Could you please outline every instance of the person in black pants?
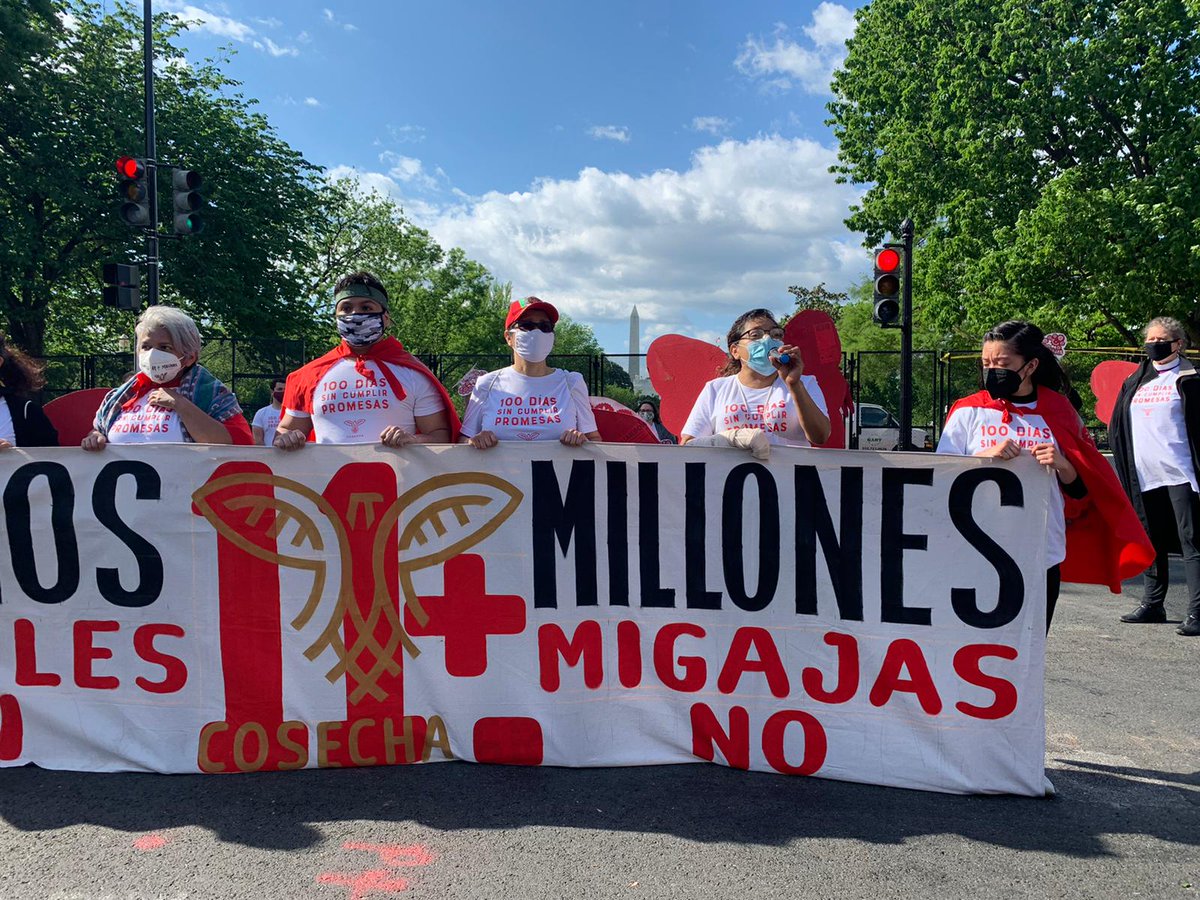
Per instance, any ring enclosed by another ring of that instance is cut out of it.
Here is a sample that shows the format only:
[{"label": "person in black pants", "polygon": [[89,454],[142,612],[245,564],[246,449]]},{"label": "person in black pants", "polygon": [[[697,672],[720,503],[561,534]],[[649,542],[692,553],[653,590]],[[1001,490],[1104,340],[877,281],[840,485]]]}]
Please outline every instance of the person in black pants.
[{"label": "person in black pants", "polygon": [[33,396],[45,384],[41,367],[17,348],[9,344],[6,337],[0,332],[0,450],[16,447],[58,446],[58,433],[43,411],[41,405]]},{"label": "person in black pants", "polygon": [[1159,317],[1148,323],[1145,333],[1146,359],[1122,385],[1110,423],[1110,440],[1118,475],[1158,554],[1146,573],[1143,599],[1138,608],[1120,618],[1129,623],[1165,623],[1164,602],[1169,584],[1168,553],[1181,551],[1190,600],[1186,616],[1176,633],[1186,636],[1200,636],[1200,489],[1197,478],[1200,443],[1200,379],[1194,366],[1182,354],[1188,343],[1182,324],[1173,318]]}]

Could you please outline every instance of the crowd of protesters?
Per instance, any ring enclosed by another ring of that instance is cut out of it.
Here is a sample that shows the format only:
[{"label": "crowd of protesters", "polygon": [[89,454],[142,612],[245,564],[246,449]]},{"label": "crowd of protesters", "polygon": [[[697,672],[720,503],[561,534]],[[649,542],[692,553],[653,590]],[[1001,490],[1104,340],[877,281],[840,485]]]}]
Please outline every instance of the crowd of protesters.
[{"label": "crowd of protesters", "polygon": [[[559,314],[553,305],[534,297],[512,302],[501,330],[513,364],[476,378],[461,422],[448,393],[429,369],[392,337],[388,293],[378,277],[363,271],[343,277],[334,289],[334,322],[342,342],[330,352],[271,383],[271,401],[248,424],[233,392],[200,363],[201,339],[196,323],[180,309],[153,305],[136,322],[138,370],[104,397],[81,447],[98,452],[111,443],[263,444],[294,452],[309,443],[407,445],[463,443],[485,452],[504,442],[554,441],[574,449],[603,440],[581,375],[549,366]],[[1015,321],[1000,323],[983,337],[981,352],[982,390],[955,403],[947,417],[936,452],[1010,460],[1027,453],[1054,474],[1061,502],[1052,505],[1046,535],[1048,629],[1062,580],[1076,580],[1072,570],[1090,566],[1089,581],[1133,548],[1151,561],[1139,607],[1121,619],[1130,623],[1164,623],[1169,553],[1181,551],[1190,601],[1179,635],[1200,636],[1200,377],[1185,356],[1186,332],[1174,318],[1154,318],[1145,328],[1145,359],[1121,387],[1110,427],[1114,466],[1099,454],[1084,427],[1070,382],[1036,325]],[[680,445],[736,447],[767,459],[773,446],[812,447],[830,438],[829,409],[815,378],[803,374],[804,360],[769,310],[755,308],[736,318],[727,335],[725,368],[703,387],[678,438]],[[0,336],[0,449],[58,445],[58,435],[35,398],[44,383],[40,366]],[[655,398],[642,398],[636,410],[661,443],[676,443],[661,421]]]}]

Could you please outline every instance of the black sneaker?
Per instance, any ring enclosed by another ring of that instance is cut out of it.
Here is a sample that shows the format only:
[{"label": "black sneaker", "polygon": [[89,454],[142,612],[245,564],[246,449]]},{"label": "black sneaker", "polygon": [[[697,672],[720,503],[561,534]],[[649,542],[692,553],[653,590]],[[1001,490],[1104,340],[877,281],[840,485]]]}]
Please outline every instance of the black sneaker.
[{"label": "black sneaker", "polygon": [[1200,636],[1200,617],[1193,615],[1188,615],[1183,622],[1176,630],[1177,634],[1185,636]]},{"label": "black sneaker", "polygon": [[1139,607],[1132,612],[1121,616],[1120,621],[1127,623],[1166,623],[1166,613],[1162,603],[1143,602]]}]

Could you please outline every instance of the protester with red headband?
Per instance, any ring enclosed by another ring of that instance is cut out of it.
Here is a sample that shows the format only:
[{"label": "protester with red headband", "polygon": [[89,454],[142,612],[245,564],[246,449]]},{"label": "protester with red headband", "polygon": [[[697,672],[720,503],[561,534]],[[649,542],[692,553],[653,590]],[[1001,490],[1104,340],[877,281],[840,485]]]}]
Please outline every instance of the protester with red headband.
[{"label": "protester with red headband", "polygon": [[1154,551],[1110,465],[1097,450],[1067,395],[1070,383],[1053,354],[1043,343],[1044,335],[1034,324],[1011,320],[995,327],[984,336],[981,355],[984,390],[955,402],[944,425],[937,452],[1009,460],[1028,453],[1055,475],[1061,501],[1051,505],[1046,534],[1031,537],[1046,542],[1047,586],[1047,631],[1055,608],[1061,581],[1107,585],[1117,593],[1123,580],[1140,573],[1154,559]]},{"label": "protester with red headband", "polygon": [[465,442],[478,449],[490,449],[500,441],[537,441],[556,440],[569,447],[600,440],[586,385],[580,373],[548,367],[546,360],[553,347],[558,313],[554,306],[534,296],[511,303],[505,322],[505,340],[513,351],[513,366],[481,375],[475,382],[463,421],[462,432]]},{"label": "protester with red headband", "polygon": [[391,325],[388,294],[380,280],[368,272],[356,272],[342,278],[335,286],[335,322],[342,341],[337,348],[288,375],[283,401],[284,414],[276,433],[273,446],[287,451],[302,448],[308,440],[333,444],[380,443],[397,449],[413,443],[443,443],[456,441],[460,422],[448,394],[434,375],[396,340],[385,333]]},{"label": "protester with red headband", "polygon": [[216,444],[252,444],[251,430],[233,393],[198,362],[202,339],[193,320],[180,309],[156,304],[142,312],[135,329],[138,348],[138,371],[135,376],[108,393],[100,404],[90,433],[80,442],[85,450],[100,450],[109,443],[188,442]]}]

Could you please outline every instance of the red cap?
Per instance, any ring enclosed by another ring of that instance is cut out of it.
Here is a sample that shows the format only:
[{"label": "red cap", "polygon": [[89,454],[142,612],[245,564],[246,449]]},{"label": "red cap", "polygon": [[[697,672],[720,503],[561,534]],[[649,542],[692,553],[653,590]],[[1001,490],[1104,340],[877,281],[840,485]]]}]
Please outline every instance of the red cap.
[{"label": "red cap", "polygon": [[505,326],[506,331],[524,314],[532,310],[542,310],[548,315],[552,324],[558,322],[559,314],[554,306],[536,297],[531,296],[523,299],[513,301],[510,305],[506,319]]}]

